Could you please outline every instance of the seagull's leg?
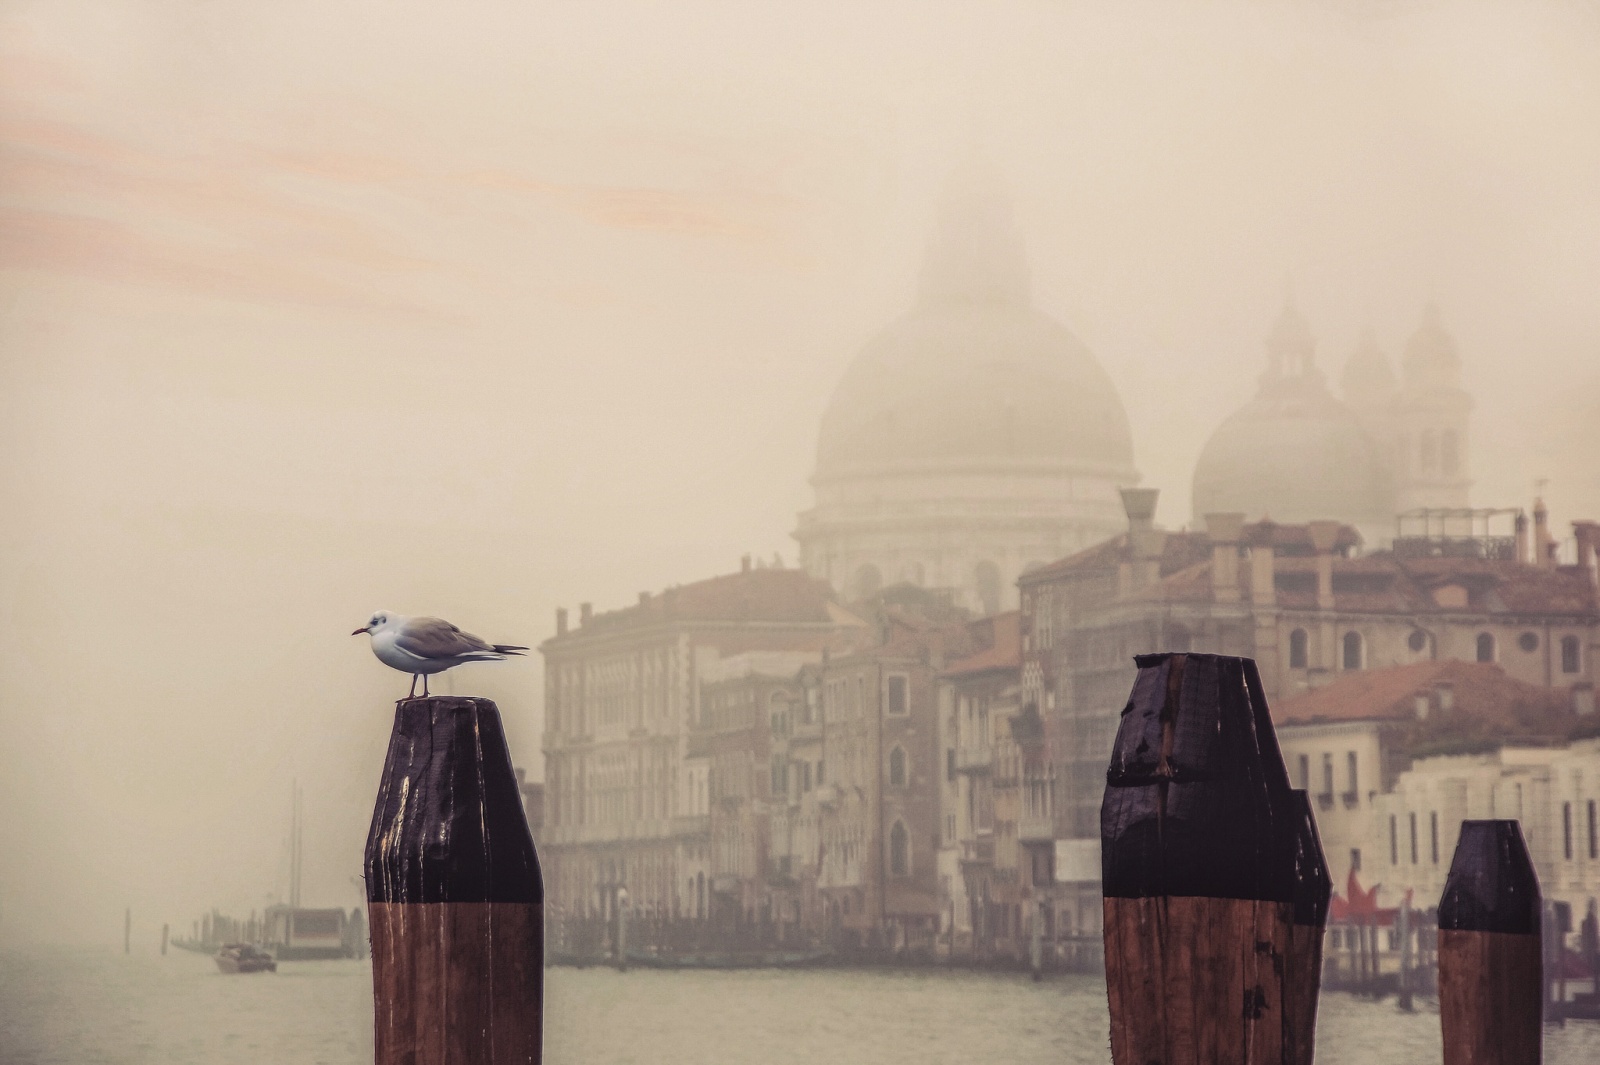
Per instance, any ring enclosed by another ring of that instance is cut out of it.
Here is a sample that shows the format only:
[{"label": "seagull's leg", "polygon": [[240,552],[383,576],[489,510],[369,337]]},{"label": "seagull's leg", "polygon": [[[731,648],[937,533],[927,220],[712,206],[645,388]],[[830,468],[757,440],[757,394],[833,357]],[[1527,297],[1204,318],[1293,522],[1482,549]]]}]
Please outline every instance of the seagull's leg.
[{"label": "seagull's leg", "polygon": [[410,691],[408,693],[408,699],[415,697],[415,689],[418,676],[417,674],[412,674]]},{"label": "seagull's leg", "polygon": [[423,675],[423,686],[424,688],[423,697],[428,698],[430,694],[429,691],[429,676],[426,674]]}]

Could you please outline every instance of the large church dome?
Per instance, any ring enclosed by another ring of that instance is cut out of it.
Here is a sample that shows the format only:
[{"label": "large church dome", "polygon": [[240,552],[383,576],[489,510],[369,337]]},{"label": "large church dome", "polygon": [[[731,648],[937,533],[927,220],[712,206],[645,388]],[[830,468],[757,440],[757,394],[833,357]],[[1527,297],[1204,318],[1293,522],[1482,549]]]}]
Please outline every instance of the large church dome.
[{"label": "large church dome", "polygon": [[1193,507],[1197,519],[1211,513],[1242,513],[1251,521],[1266,517],[1285,524],[1332,518],[1355,525],[1370,543],[1392,537],[1395,508],[1394,486],[1385,456],[1351,409],[1332,395],[1313,359],[1313,346],[1306,323],[1293,308],[1286,308],[1268,341],[1269,365],[1255,398],[1227,418],[1208,439],[1196,466],[1193,485]]},{"label": "large church dome", "polygon": [[1132,438],[1124,408],[1109,377],[1088,349],[1069,331],[1031,306],[1027,267],[1007,201],[980,173],[961,174],[942,202],[940,220],[923,272],[917,306],[867,344],[842,378],[822,419],[816,470],[818,480],[889,469],[1057,465],[1133,478]]},{"label": "large church dome", "polygon": [[954,590],[956,601],[988,613],[1016,603],[1015,579],[1024,570],[1115,534],[1123,523],[1117,489],[1137,483],[1130,428],[1115,387],[1094,357],[1068,330],[1032,306],[1026,261],[1006,197],[991,177],[971,167],[954,179],[944,195],[913,308],[866,345],[844,375],[823,415],[817,449],[815,507],[801,515],[796,533],[805,567],[851,596],[870,595],[878,586],[899,581]]}]

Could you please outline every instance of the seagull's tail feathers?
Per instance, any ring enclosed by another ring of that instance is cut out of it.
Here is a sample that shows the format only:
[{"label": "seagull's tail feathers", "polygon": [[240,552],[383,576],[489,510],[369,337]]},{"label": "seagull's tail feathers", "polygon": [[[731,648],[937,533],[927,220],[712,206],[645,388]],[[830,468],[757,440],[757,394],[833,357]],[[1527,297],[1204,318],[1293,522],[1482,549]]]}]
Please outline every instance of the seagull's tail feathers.
[{"label": "seagull's tail feathers", "polygon": [[504,655],[521,656],[530,649],[528,647],[516,645],[498,645],[493,645],[493,649],[496,653]]}]

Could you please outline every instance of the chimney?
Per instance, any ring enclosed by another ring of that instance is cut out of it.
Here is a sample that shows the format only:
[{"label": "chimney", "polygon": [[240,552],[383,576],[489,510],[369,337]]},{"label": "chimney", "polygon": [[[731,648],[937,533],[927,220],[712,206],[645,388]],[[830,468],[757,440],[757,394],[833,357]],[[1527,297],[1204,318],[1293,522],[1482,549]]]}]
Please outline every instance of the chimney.
[{"label": "chimney", "polygon": [[1333,587],[1333,552],[1341,526],[1338,521],[1310,521],[1307,526],[1316,554],[1317,578],[1317,609],[1330,610],[1334,608]]},{"label": "chimney", "polygon": [[1158,489],[1125,488],[1120,491],[1129,527],[1129,552],[1132,562],[1119,568],[1119,594],[1126,594],[1155,582],[1160,577],[1160,559],[1165,543],[1165,534],[1153,528],[1153,520],[1158,494]]},{"label": "chimney", "polygon": [[1250,603],[1259,606],[1275,606],[1275,525],[1268,519],[1251,526],[1249,535],[1251,568]]},{"label": "chimney", "polygon": [[1241,513],[1217,513],[1205,515],[1207,533],[1212,549],[1212,583],[1214,600],[1219,603],[1236,603],[1240,602],[1239,561],[1239,545],[1245,516]]},{"label": "chimney", "polygon": [[584,602],[580,604],[580,626],[587,625],[592,618],[592,604],[588,602]]},{"label": "chimney", "polygon": [[1529,556],[1529,541],[1527,516],[1519,510],[1514,523],[1514,546],[1515,560],[1519,563],[1527,563]]},{"label": "chimney", "polygon": [[1585,520],[1572,522],[1573,532],[1577,550],[1577,564],[1589,577],[1592,581],[1600,581],[1600,573],[1596,570],[1597,553],[1600,549],[1600,523]]},{"label": "chimney", "polygon": [[1549,568],[1553,563],[1552,545],[1553,539],[1548,526],[1548,510],[1542,498],[1536,498],[1534,505],[1534,534],[1533,538],[1534,554],[1534,564],[1540,568]]},{"label": "chimney", "polygon": [[752,558],[750,554],[745,554],[741,560],[741,572],[746,573],[750,572],[752,565]]},{"label": "chimney", "polygon": [[561,636],[566,634],[568,630],[568,613],[566,607],[557,607],[555,612],[556,630],[557,636]]}]

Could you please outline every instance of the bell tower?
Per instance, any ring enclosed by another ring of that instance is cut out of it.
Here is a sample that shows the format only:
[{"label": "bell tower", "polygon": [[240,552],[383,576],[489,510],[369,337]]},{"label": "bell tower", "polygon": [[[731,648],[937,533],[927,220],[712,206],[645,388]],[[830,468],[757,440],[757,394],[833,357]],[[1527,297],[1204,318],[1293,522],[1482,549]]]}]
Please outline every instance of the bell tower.
[{"label": "bell tower", "polygon": [[1464,508],[1469,506],[1470,473],[1468,437],[1472,399],[1460,386],[1460,360],[1454,338],[1442,327],[1438,307],[1429,303],[1419,327],[1408,340],[1401,362],[1402,378],[1395,401],[1393,431],[1397,501],[1401,513],[1421,508]]}]

